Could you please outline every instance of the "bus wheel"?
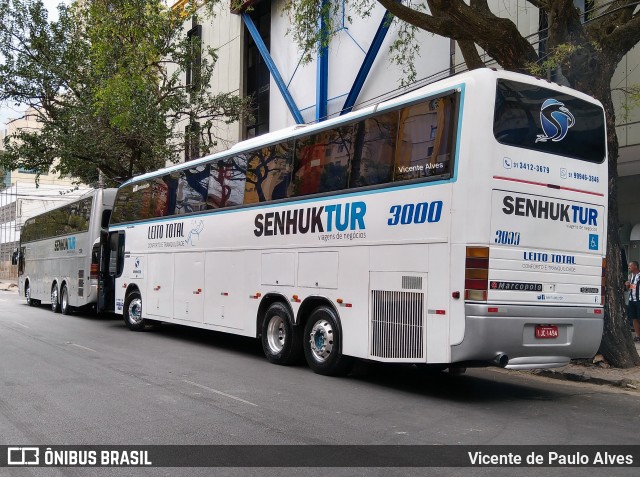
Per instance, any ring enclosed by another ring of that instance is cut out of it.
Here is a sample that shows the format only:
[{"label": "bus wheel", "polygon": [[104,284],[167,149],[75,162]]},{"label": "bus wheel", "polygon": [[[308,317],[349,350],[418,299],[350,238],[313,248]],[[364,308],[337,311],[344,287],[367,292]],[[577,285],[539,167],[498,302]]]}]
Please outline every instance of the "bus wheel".
[{"label": "bus wheel", "polygon": [[57,283],[52,286],[51,293],[51,309],[54,313],[58,313],[60,311],[60,307],[58,299],[58,287]]},{"label": "bus wheel", "polygon": [[27,283],[25,292],[26,302],[28,306],[33,306],[35,305],[35,301],[31,298],[30,284],[28,283]]},{"label": "bus wheel", "polygon": [[63,285],[61,291],[60,310],[63,315],[68,315],[70,312],[70,307],[68,303],[68,290],[66,285]]},{"label": "bus wheel", "polygon": [[142,317],[142,302],[140,293],[137,291],[133,291],[126,296],[124,307],[124,320],[128,328],[133,331],[142,331],[145,327],[145,321]]},{"label": "bus wheel", "polygon": [[337,317],[332,309],[324,305],[315,309],[309,318],[304,329],[303,345],[306,360],[309,366],[315,373],[325,375],[344,375],[348,373],[353,363],[352,358],[342,355],[340,351],[341,339]]},{"label": "bus wheel", "polygon": [[300,358],[302,350],[302,346],[299,328],[293,325],[293,319],[287,307],[279,302],[275,302],[268,308],[263,321],[261,340],[264,353],[267,359],[272,363],[280,365],[288,365],[294,363]]}]

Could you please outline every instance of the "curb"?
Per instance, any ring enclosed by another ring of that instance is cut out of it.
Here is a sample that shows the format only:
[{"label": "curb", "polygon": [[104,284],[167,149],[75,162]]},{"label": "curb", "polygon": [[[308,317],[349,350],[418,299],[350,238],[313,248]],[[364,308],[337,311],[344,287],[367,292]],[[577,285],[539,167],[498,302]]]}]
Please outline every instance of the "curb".
[{"label": "curb", "polygon": [[591,375],[586,367],[584,370],[578,369],[556,368],[558,369],[542,369],[531,371],[533,375],[568,381],[587,383],[599,385],[607,385],[621,388],[628,390],[636,391],[640,390],[640,381],[624,377],[616,376],[602,377]]}]

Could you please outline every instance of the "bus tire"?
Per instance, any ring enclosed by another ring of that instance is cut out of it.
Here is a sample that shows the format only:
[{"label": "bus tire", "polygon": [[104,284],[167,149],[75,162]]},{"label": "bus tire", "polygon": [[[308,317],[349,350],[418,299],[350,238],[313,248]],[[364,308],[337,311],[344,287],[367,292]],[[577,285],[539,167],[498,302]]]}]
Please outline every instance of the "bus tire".
[{"label": "bus tire", "polygon": [[66,285],[66,284],[62,286],[60,296],[60,311],[63,315],[67,315],[70,313],[71,309],[68,302],[68,289]]},{"label": "bus tire", "polygon": [[272,363],[280,365],[289,365],[295,363],[300,359],[302,351],[302,343],[299,328],[293,325],[293,318],[288,308],[282,302],[275,302],[268,307],[263,321],[261,339],[263,351],[267,359]]},{"label": "bus tire", "polygon": [[51,289],[51,309],[54,313],[58,313],[60,311],[59,296],[58,286],[57,283],[54,283]]},{"label": "bus tire", "polygon": [[35,299],[34,301],[31,297],[31,290],[30,285],[27,281],[25,292],[25,294],[26,302],[28,306],[35,306]]},{"label": "bus tire", "polygon": [[317,374],[335,376],[346,375],[352,367],[353,359],[341,354],[341,336],[337,318],[334,311],[326,306],[320,306],[313,311],[304,328],[303,345],[306,360],[310,368]]},{"label": "bus tire", "polygon": [[142,318],[142,300],[139,291],[132,291],[127,296],[125,300],[123,318],[128,328],[133,331],[143,331],[147,322]]}]

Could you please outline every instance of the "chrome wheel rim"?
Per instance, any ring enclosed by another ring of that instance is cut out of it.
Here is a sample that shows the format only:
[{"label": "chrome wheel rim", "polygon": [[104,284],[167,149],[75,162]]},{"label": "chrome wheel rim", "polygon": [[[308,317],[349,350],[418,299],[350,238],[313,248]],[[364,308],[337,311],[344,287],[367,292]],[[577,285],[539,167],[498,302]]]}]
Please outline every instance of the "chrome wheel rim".
[{"label": "chrome wheel rim", "polygon": [[52,309],[55,309],[57,307],[58,301],[58,291],[57,286],[55,287],[53,287],[51,293],[51,303]]},{"label": "chrome wheel rim", "polygon": [[31,301],[30,290],[30,286],[27,286],[26,291],[26,299],[27,303],[30,303]]},{"label": "chrome wheel rim", "polygon": [[309,336],[309,340],[311,352],[315,360],[322,363],[328,359],[333,349],[334,341],[334,331],[330,322],[326,320],[319,320],[314,325]]},{"label": "chrome wheel rim", "polygon": [[136,324],[140,324],[142,321],[142,312],[141,314],[142,307],[142,303],[140,298],[136,298],[131,300],[128,306],[128,315],[130,322]]},{"label": "chrome wheel rim", "polygon": [[68,293],[66,288],[64,288],[62,292],[62,296],[61,305],[63,310],[66,310],[68,305],[67,300]]},{"label": "chrome wheel rim", "polygon": [[286,340],[286,332],[285,321],[283,317],[276,315],[269,322],[267,330],[267,341],[271,351],[276,354],[281,352],[284,347]]}]

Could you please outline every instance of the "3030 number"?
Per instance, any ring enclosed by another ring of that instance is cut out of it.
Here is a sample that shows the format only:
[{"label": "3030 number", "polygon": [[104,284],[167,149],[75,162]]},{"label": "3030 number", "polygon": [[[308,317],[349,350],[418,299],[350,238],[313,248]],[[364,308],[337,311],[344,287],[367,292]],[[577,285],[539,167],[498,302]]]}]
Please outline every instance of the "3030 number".
[{"label": "3030 number", "polygon": [[496,244],[513,245],[519,245],[520,241],[520,233],[518,232],[507,231],[501,230],[497,230],[494,241]]}]

